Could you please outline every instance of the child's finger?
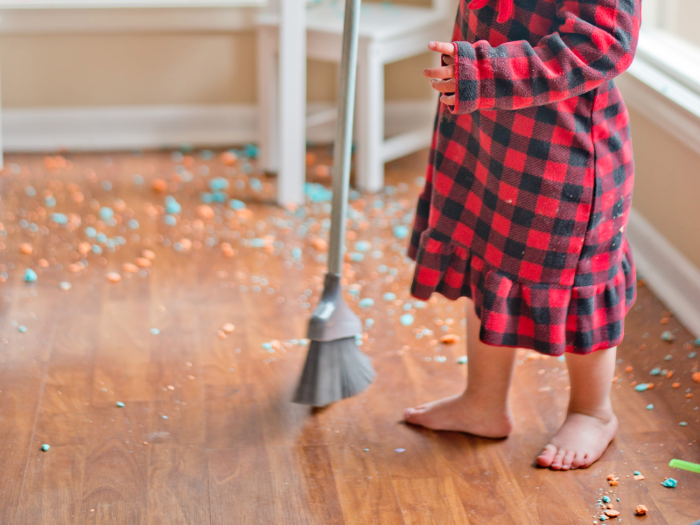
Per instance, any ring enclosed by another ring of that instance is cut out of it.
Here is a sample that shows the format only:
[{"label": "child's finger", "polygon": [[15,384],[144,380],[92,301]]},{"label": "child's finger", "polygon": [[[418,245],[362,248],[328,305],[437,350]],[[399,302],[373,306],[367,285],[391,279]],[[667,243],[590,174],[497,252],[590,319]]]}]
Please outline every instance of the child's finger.
[{"label": "child's finger", "polygon": [[454,106],[455,104],[455,97],[454,95],[446,96],[448,95],[443,95],[440,97],[440,101],[445,104],[449,106]]},{"label": "child's finger", "polygon": [[437,68],[433,68],[425,69],[423,73],[426,77],[430,78],[441,79],[446,79],[455,78],[455,69],[453,64],[449,66],[444,66]]},{"label": "child's finger", "polygon": [[439,53],[451,56],[454,56],[454,43],[439,42],[431,41],[428,46],[430,50],[435,51]]},{"label": "child's finger", "polygon": [[431,79],[431,87],[437,91],[445,93],[454,93],[456,84],[454,79],[445,80]]}]

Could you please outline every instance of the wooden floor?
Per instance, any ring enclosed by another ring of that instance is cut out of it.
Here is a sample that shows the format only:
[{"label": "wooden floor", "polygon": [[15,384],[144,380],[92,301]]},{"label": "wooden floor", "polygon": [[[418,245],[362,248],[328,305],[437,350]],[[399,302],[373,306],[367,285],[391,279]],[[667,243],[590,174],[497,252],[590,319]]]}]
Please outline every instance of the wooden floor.
[{"label": "wooden floor", "polygon": [[[259,175],[242,161],[228,168],[217,155],[157,152],[75,155],[51,159],[30,155],[9,155],[0,182],[0,376],[0,524],[258,524],[562,524],[599,523],[601,497],[608,494],[624,523],[687,525],[700,518],[700,475],[667,467],[673,457],[700,463],[700,386],[690,378],[699,365],[693,338],[642,284],[620,350],[613,400],[621,425],[619,434],[600,461],[586,470],[558,472],[533,467],[534,458],[564,418],[568,383],[564,362],[521,351],[512,392],[516,429],[506,440],[488,440],[457,433],[434,432],[402,424],[403,408],[462,391],[467,369],[455,360],[466,352],[462,344],[442,345],[436,341],[443,333],[464,336],[464,302],[435,297],[426,305],[409,298],[411,272],[399,226],[409,225],[427,157],[424,152],[388,165],[388,194],[353,200],[350,278],[352,298],[374,300],[351,303],[366,323],[364,348],[379,375],[363,394],[317,411],[290,402],[307,351],[303,340],[310,311],[320,294],[329,203],[320,202],[292,211],[264,203],[274,194],[274,179]],[[234,211],[222,203],[202,208],[201,195],[216,176],[229,180],[228,196],[247,202],[247,209]],[[165,195],[172,195],[183,206],[176,227],[164,223]],[[135,262],[145,248],[156,253],[151,267],[128,274],[121,265]],[[79,255],[79,242],[101,245],[104,254]],[[654,366],[673,371],[673,378],[649,375]],[[636,392],[632,381],[655,383],[652,390]],[[26,267],[37,271],[37,282],[22,282]],[[88,238],[87,226],[106,233],[102,241]],[[164,179],[166,193],[156,193],[150,185],[157,178]],[[67,213],[67,226],[50,220],[52,212]],[[219,331],[226,322],[236,327],[224,340]],[[649,515],[635,518],[633,509],[643,503]],[[679,481],[675,489],[660,485],[667,476]],[[621,482],[611,488],[605,477],[614,472]],[[415,317],[407,327],[398,320],[407,312]],[[220,244],[229,243],[236,254],[228,258]],[[108,226],[109,212],[99,208],[111,207],[117,225]],[[32,254],[20,254],[20,243],[30,243]],[[107,272],[119,272],[119,283],[107,281]],[[666,329],[675,334],[675,342],[660,339]],[[109,252],[107,239],[124,240]],[[327,150],[318,150],[319,162],[327,162]]]}]

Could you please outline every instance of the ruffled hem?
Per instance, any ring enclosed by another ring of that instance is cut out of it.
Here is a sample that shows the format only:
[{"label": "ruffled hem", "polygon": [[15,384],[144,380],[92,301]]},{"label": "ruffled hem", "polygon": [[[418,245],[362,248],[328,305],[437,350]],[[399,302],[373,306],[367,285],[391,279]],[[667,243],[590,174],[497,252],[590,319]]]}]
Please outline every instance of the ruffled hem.
[{"label": "ruffled hem", "polygon": [[565,352],[587,354],[597,350],[614,347],[622,341],[624,334],[624,318],[636,300],[636,273],[630,247],[625,238],[622,248],[622,254],[615,276],[606,282],[588,286],[565,287],[515,281],[485,264],[483,260],[459,244],[441,242],[431,238],[429,230],[425,230],[409,247],[407,255],[417,263],[410,294],[425,301],[436,292],[453,301],[465,295],[474,301],[476,312],[481,321],[480,340],[488,345],[525,348],[549,355],[561,355]]}]

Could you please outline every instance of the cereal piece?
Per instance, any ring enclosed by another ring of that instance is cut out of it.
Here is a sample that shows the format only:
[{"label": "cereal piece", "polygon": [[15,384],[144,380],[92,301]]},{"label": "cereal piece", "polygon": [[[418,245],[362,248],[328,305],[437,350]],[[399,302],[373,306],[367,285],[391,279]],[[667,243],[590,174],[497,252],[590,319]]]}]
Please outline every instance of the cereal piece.
[{"label": "cereal piece", "polygon": [[24,280],[26,282],[36,282],[38,278],[38,277],[35,271],[29,268],[25,269]]},{"label": "cereal piece", "polygon": [[225,340],[227,337],[226,333],[222,330],[218,330],[217,333],[217,335],[220,339]]},{"label": "cereal piece", "polygon": [[638,515],[646,515],[648,512],[648,510],[646,506],[644,505],[637,505],[635,508],[635,514]]},{"label": "cereal piece", "polygon": [[154,252],[146,249],[141,252],[142,257],[150,260],[154,260],[155,258],[156,257]]},{"label": "cereal piece", "polygon": [[119,273],[115,272],[110,272],[106,274],[106,276],[107,280],[111,283],[117,283],[121,281],[121,276]]},{"label": "cereal piece", "polygon": [[676,337],[675,336],[671,331],[665,331],[661,334],[661,338],[663,341],[670,342],[674,341]]},{"label": "cereal piece", "polygon": [[203,219],[207,220],[212,219],[215,215],[213,208],[210,206],[204,204],[197,207],[197,215]]},{"label": "cereal piece", "polygon": [[234,256],[235,252],[230,243],[225,242],[220,245],[222,252],[226,257],[230,258]]},{"label": "cereal piece", "polygon": [[161,179],[155,179],[152,184],[152,186],[153,190],[159,193],[163,193],[168,190],[167,189],[167,183],[165,180]]},{"label": "cereal piece", "polygon": [[32,254],[33,250],[33,246],[31,244],[27,243],[21,243],[19,247],[20,253],[25,254],[23,255],[28,255]]},{"label": "cereal piece", "polygon": [[680,387],[680,383],[679,382],[675,382],[671,385],[672,387],[672,388],[676,389]]},{"label": "cereal piece", "polygon": [[329,166],[325,165],[318,165],[313,170],[315,175],[322,178],[329,177],[331,173],[331,169]]},{"label": "cereal piece", "polygon": [[328,247],[328,245],[327,241],[321,238],[317,237],[312,241],[312,243],[313,247],[318,250],[321,251],[327,251]]},{"label": "cereal piece", "polygon": [[127,273],[137,273],[139,270],[138,266],[132,263],[124,263],[122,266],[123,271]]},{"label": "cereal piece", "polygon": [[633,476],[634,480],[640,481],[638,480],[643,480],[645,479],[644,475],[640,474],[636,474]]},{"label": "cereal piece", "polygon": [[665,487],[670,488],[674,488],[677,486],[677,482],[678,481],[673,478],[667,478],[661,484]]},{"label": "cereal piece", "polygon": [[306,165],[309,166],[316,164],[317,160],[317,155],[311,152],[307,152],[306,155]]},{"label": "cereal piece", "polygon": [[227,165],[228,166],[234,166],[238,161],[238,157],[235,153],[228,151],[226,151],[221,154],[220,158],[223,164]]},{"label": "cereal piece", "polygon": [[50,445],[48,444],[44,444],[41,446],[41,450],[45,452],[49,450],[50,449]]},{"label": "cereal piece", "polygon": [[619,478],[614,475],[614,472],[613,474],[609,474],[607,477],[607,480],[611,487],[612,486],[617,486],[619,483]]},{"label": "cereal piece", "polygon": [[613,518],[619,516],[620,512],[616,510],[612,509],[609,509],[604,511],[604,514],[609,517]]},{"label": "cereal piece", "polygon": [[628,373],[632,372],[633,368],[632,366],[628,366],[625,368],[625,372]]},{"label": "cereal piece", "polygon": [[672,378],[674,373],[673,371],[668,371],[665,376],[668,379]]},{"label": "cereal piece", "polygon": [[454,334],[446,334],[440,338],[440,343],[445,344],[455,344],[459,342],[460,341],[460,337]]},{"label": "cereal piece", "polygon": [[116,404],[117,407],[121,408],[125,407],[125,404],[123,402],[119,401],[117,401]]},{"label": "cereal piece", "polygon": [[234,333],[235,327],[232,323],[226,323],[220,328],[227,334]]},{"label": "cereal piece", "polygon": [[137,257],[135,260],[135,264],[140,267],[142,268],[151,267],[152,263],[150,259],[143,257]]},{"label": "cereal piece", "polygon": [[694,372],[691,377],[694,382],[700,383],[700,372]]}]

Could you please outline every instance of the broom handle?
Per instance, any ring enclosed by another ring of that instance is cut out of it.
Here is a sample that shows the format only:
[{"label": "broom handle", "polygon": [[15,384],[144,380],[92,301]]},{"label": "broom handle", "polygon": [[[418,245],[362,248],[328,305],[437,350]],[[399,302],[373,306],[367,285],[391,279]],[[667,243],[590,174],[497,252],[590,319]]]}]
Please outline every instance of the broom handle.
[{"label": "broom handle", "polygon": [[344,21],[338,118],[334,148],[333,188],[329,259],[329,274],[341,274],[341,269],[346,227],[352,146],[353,124],[355,97],[360,14],[361,0],[346,0]]}]

